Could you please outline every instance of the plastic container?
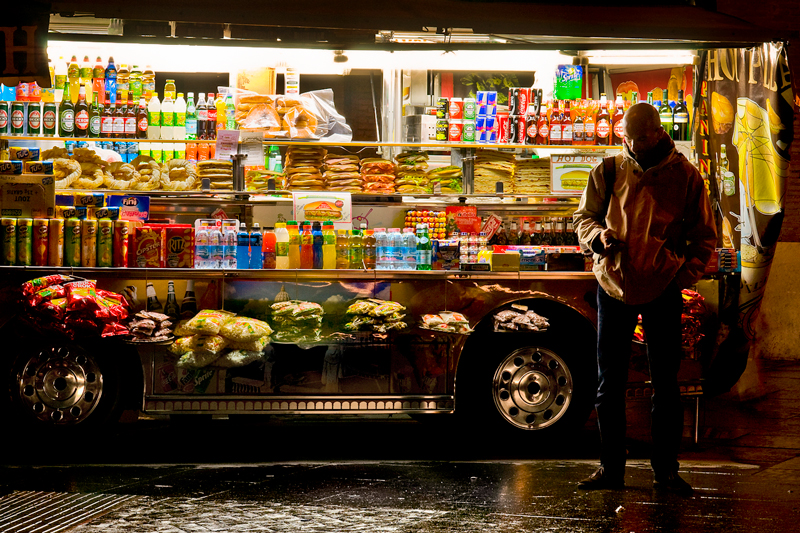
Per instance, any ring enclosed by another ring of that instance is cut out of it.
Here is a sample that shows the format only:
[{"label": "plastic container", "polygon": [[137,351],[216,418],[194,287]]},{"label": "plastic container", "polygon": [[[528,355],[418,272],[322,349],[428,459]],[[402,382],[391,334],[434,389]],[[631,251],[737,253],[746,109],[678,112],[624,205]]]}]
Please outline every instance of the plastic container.
[{"label": "plastic container", "polygon": [[237,235],[236,260],[236,269],[245,269],[249,268],[250,257],[249,253],[250,241],[250,237],[247,231],[245,223],[240,223]]},{"label": "plastic container", "polygon": [[376,228],[374,234],[376,245],[376,270],[386,270],[390,269],[390,264],[388,255],[389,239],[385,228]]},{"label": "plastic container", "polygon": [[161,139],[169,140],[174,138],[175,108],[173,100],[167,95],[165,95],[164,100],[161,105]]},{"label": "plastic container", "polygon": [[403,228],[403,263],[404,269],[411,270],[416,270],[417,258],[416,250],[417,246],[417,241],[413,228]]},{"label": "plastic container", "polygon": [[215,269],[222,268],[223,254],[223,236],[219,226],[213,226],[209,231],[209,264],[208,268]]},{"label": "plastic container", "polygon": [[178,93],[177,98],[174,103],[174,116],[173,139],[186,139],[186,124],[187,104],[182,93]]},{"label": "plastic container", "polygon": [[389,231],[389,253],[388,251],[390,266],[390,270],[405,270],[402,259],[403,259],[403,245],[404,247],[403,238],[400,228],[390,228]]},{"label": "plastic container", "polygon": [[161,139],[161,104],[158,97],[158,93],[155,92],[148,103],[148,122],[147,139]]},{"label": "plastic container", "polygon": [[263,269],[263,235],[258,223],[254,223],[249,236],[250,253],[249,260],[249,269]]},{"label": "plastic container", "polygon": [[323,241],[323,269],[336,269],[336,243],[337,239],[333,223],[328,221],[323,223],[322,229]]},{"label": "plastic container", "polygon": [[311,224],[305,221],[302,226],[302,231],[300,235],[300,269],[310,269],[314,268],[314,261],[313,238],[311,228]]},{"label": "plastic container", "polygon": [[376,270],[376,240],[374,234],[374,230],[361,230],[364,235],[363,240],[363,259],[365,268],[369,270]]},{"label": "plastic container", "polygon": [[263,258],[262,269],[276,269],[276,247],[277,237],[273,228],[265,228],[263,235],[263,241],[262,250]]},{"label": "plastic container", "polygon": [[324,239],[320,222],[313,222],[312,227],[312,240],[313,262],[313,269],[323,269],[323,253]]},{"label": "plastic container", "polygon": [[349,257],[349,268],[354,269],[363,269],[363,237],[360,230],[354,229],[348,239]]},{"label": "plastic container", "polygon": [[296,269],[300,268],[300,238],[298,222],[296,221],[289,221],[286,226],[289,236],[289,241],[288,254],[289,264],[288,268],[292,269]]},{"label": "plastic container", "polygon": [[228,269],[233,269],[237,268],[237,256],[238,240],[236,228],[229,225],[224,228],[223,235],[223,268]]}]

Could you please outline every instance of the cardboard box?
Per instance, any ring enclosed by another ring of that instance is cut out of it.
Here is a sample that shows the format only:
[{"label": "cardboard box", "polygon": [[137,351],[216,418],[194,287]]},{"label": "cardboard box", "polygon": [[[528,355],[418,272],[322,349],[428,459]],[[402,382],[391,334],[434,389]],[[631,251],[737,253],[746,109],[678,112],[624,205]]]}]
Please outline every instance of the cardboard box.
[{"label": "cardboard box", "polygon": [[55,181],[53,176],[47,175],[38,175],[24,174],[22,175],[0,175],[0,216],[8,216],[32,218],[53,218],[55,214]]},{"label": "cardboard box", "polygon": [[434,247],[433,262],[432,266],[433,270],[460,270],[460,245],[458,240],[437,240]]},{"label": "cardboard box", "polygon": [[133,249],[134,267],[147,268],[159,268],[164,266],[163,261],[162,249],[164,240],[164,228],[157,226],[142,226],[136,228],[134,232]]},{"label": "cardboard box", "polygon": [[171,268],[192,268],[194,264],[194,230],[191,225],[168,225],[165,229],[165,235],[164,239],[165,245],[165,266]]},{"label": "cardboard box", "polygon": [[508,252],[500,253],[494,252],[492,255],[491,270],[494,272],[514,272],[520,270],[520,256],[519,252],[513,251],[506,251]]}]

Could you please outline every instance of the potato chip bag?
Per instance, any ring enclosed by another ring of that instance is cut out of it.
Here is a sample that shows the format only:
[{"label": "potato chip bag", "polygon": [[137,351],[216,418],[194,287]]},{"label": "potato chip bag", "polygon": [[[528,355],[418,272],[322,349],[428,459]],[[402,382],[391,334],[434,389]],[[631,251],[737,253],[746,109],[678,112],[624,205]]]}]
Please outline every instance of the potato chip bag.
[{"label": "potato chip bag", "polygon": [[202,310],[184,325],[185,330],[193,334],[210,335],[214,335],[218,334],[222,326],[235,315],[227,311],[219,310]]},{"label": "potato chip bag", "polygon": [[190,352],[207,353],[215,355],[219,355],[228,344],[226,339],[218,335],[193,335],[186,337],[180,337],[169,347],[169,351],[177,355],[183,355]]},{"label": "potato chip bag", "polygon": [[270,342],[270,336],[264,336],[253,341],[241,342],[231,342],[227,345],[230,349],[262,353],[264,349]]},{"label": "potato chip bag", "polygon": [[245,317],[234,317],[224,324],[219,330],[219,334],[230,340],[238,342],[245,342],[254,341],[260,338],[271,334],[272,330],[267,323],[256,319]]}]

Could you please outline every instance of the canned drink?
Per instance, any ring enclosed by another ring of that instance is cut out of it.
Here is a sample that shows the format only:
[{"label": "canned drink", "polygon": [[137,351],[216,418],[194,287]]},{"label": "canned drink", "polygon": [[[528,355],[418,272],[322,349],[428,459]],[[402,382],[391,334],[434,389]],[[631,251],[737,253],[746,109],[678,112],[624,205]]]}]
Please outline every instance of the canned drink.
[{"label": "canned drink", "polygon": [[81,259],[80,264],[84,267],[97,267],[97,242],[98,220],[87,220],[82,221],[81,228]]},{"label": "canned drink", "polygon": [[476,118],[476,131],[479,130],[485,130],[486,128],[486,116],[479,116],[477,117]]},{"label": "canned drink", "polygon": [[75,267],[81,266],[81,228],[82,224],[80,220],[76,218],[70,218],[65,221],[64,250],[64,266]]},{"label": "canned drink", "polygon": [[519,88],[509,88],[508,93],[508,100],[507,104],[509,113],[511,115],[516,115],[520,114],[519,92]]},{"label": "canned drink", "polygon": [[488,91],[482,91],[478,90],[476,94],[476,102],[479,106],[483,105],[483,106],[487,105],[488,93]]},{"label": "canned drink", "polygon": [[523,115],[527,114],[528,108],[531,102],[531,88],[519,88],[518,98],[519,110],[519,114]]},{"label": "canned drink", "polygon": [[42,119],[40,103],[38,102],[29,102],[27,105],[27,123],[28,135],[33,136],[38,136],[41,132],[41,119]]},{"label": "canned drink", "polygon": [[508,135],[509,113],[498,113],[496,120],[498,129],[498,144],[508,144]]},{"label": "canned drink", "polygon": [[517,144],[525,144],[525,138],[527,130],[527,117],[524,115],[519,115],[517,118]]},{"label": "canned drink", "polygon": [[448,132],[448,142],[460,142],[461,140],[463,128],[463,121],[459,120],[451,120],[449,125]]},{"label": "canned drink", "polygon": [[17,219],[15,218],[5,217],[0,220],[0,227],[2,227],[2,264],[5,266],[13,266],[16,264],[17,256]]},{"label": "canned drink", "polygon": [[518,120],[520,116],[514,115],[509,115],[508,122],[508,144],[519,144],[519,135],[517,129],[519,124]]},{"label": "canned drink", "polygon": [[487,116],[488,108],[487,104],[482,104],[478,103],[480,104],[476,104],[476,117],[483,117]]},{"label": "canned drink", "polygon": [[486,117],[485,124],[485,128],[487,132],[490,131],[494,130],[496,127],[496,117]]},{"label": "canned drink", "polygon": [[495,105],[487,105],[486,116],[489,117],[496,117],[497,113],[497,106]]},{"label": "canned drink", "polygon": [[33,220],[33,241],[32,245],[33,251],[33,264],[37,266],[45,266],[48,264],[49,256],[48,252],[49,240],[49,219],[40,219],[38,218]]},{"label": "canned drink", "polygon": [[65,230],[64,219],[59,218],[55,218],[49,220],[49,225],[48,264],[51,266],[63,266],[64,254],[64,240]]},{"label": "canned drink", "polygon": [[490,130],[487,129],[486,134],[487,138],[486,139],[486,143],[489,144],[496,144],[497,142],[497,131],[496,129]]},{"label": "canned drink", "polygon": [[462,120],[464,117],[464,98],[451,98],[449,107],[447,109],[448,114],[451,120]]},{"label": "canned drink", "polygon": [[33,243],[33,219],[29,218],[19,218],[17,221],[17,237],[16,241],[17,253],[17,265],[24,266],[28,266],[32,265]]},{"label": "canned drink", "polygon": [[497,91],[487,91],[486,102],[487,106],[491,107],[492,106],[496,106],[497,104]]},{"label": "canned drink", "polygon": [[56,104],[53,102],[48,102],[44,104],[42,117],[43,133],[46,136],[55,136],[56,132],[57,115],[56,110]]},{"label": "canned drink", "polygon": [[475,120],[465,120],[463,124],[462,131],[462,136],[461,138],[462,142],[475,143]]},{"label": "canned drink", "polygon": [[448,115],[449,101],[447,97],[439,97],[436,102],[436,115],[437,119],[447,119]]},{"label": "canned drink", "polygon": [[475,142],[481,144],[485,144],[487,140],[487,131],[484,126],[484,128],[480,130],[476,129],[475,138]]},{"label": "canned drink", "polygon": [[10,112],[10,106],[9,102],[5,101],[0,101],[0,136],[8,133],[9,120]]},{"label": "canned drink", "polygon": [[114,222],[109,219],[102,219],[97,222],[98,226],[97,235],[97,267],[109,267],[113,266],[113,258]]},{"label": "canned drink", "polygon": [[11,107],[10,121],[11,125],[10,132],[13,135],[22,135],[24,131],[25,121],[25,107],[24,102],[14,101]]},{"label": "canned drink", "polygon": [[477,115],[477,103],[475,98],[465,98],[463,102],[463,116],[464,120],[474,120]]},{"label": "canned drink", "polygon": [[443,142],[447,141],[448,135],[448,120],[441,119],[436,121],[435,134],[435,140]]}]

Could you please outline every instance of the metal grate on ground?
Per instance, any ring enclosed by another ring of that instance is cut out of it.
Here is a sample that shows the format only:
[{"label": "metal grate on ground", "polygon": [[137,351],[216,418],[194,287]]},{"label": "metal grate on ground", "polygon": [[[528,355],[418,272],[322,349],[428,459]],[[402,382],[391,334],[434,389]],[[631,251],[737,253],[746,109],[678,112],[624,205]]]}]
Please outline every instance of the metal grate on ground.
[{"label": "metal grate on ground", "polygon": [[68,493],[21,491],[16,491],[0,498],[0,533],[58,533],[80,524],[88,522],[126,503],[139,498],[139,496],[95,493]]}]

